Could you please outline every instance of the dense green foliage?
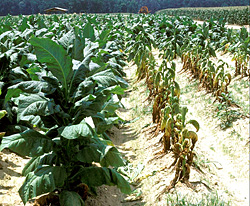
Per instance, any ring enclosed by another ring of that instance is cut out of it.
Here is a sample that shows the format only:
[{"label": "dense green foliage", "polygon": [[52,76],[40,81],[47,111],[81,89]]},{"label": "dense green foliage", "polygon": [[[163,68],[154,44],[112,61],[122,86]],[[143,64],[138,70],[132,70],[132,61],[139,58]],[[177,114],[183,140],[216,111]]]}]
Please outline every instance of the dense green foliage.
[{"label": "dense green foliage", "polygon": [[79,0],[49,0],[11,0],[13,1],[5,0],[0,0],[0,16],[9,14],[13,15],[22,14],[27,14],[44,13],[44,10],[55,6],[64,8],[69,9],[69,13],[76,12],[99,13],[116,13],[120,12],[127,13],[137,13],[142,6],[147,6],[152,13],[158,10],[168,8],[191,7],[205,7],[234,6],[241,6],[250,4],[248,0],[240,0],[242,1],[234,0],[183,0],[125,0]]},{"label": "dense green foliage", "polygon": [[167,15],[175,16],[187,16],[192,18],[196,20],[201,20],[205,21],[211,18],[216,19],[214,20],[222,18],[229,24],[248,25],[249,24],[250,16],[250,6],[244,6],[240,7],[222,7],[202,8],[188,8],[170,9],[166,9],[158,11],[157,12],[158,14],[163,13]]},{"label": "dense green foliage", "polygon": [[[123,107],[120,101],[125,90],[128,85],[124,78],[123,68],[126,64],[126,60],[136,62],[138,80],[145,80],[150,92],[149,97],[153,103],[153,122],[157,124],[156,131],[165,133],[162,139],[165,152],[169,151],[173,152],[175,160],[172,166],[176,165],[176,174],[170,186],[174,186],[179,180],[188,183],[192,162],[195,155],[193,149],[198,138],[195,132],[186,127],[190,123],[198,132],[199,124],[194,120],[186,121],[187,108],[180,105],[180,88],[175,79],[176,74],[174,59],[178,56],[182,58],[184,72],[188,70],[206,89],[217,97],[218,101],[222,101],[222,96],[228,93],[227,89],[233,77],[225,71],[227,64],[220,60],[217,66],[211,59],[216,56],[216,51],[231,52],[236,63],[236,75],[249,76],[250,72],[246,66],[249,61],[250,51],[250,39],[249,34],[245,28],[238,30],[227,29],[223,20],[215,21],[211,19],[202,25],[197,25],[190,17],[172,17],[165,15],[74,15],[37,15],[13,17],[7,16],[1,19],[0,30],[0,107],[8,112],[0,122],[0,131],[6,133],[1,142],[0,151],[7,147],[18,154],[32,157],[23,170],[26,179],[19,192],[24,203],[32,198],[45,193],[57,191],[60,201],[66,205],[84,205],[84,197],[79,194],[77,187],[84,184],[95,194],[95,187],[105,184],[117,186],[124,193],[130,193],[130,186],[117,171],[117,167],[124,166],[125,162],[107,135],[110,128],[122,121],[116,114],[116,109]],[[162,64],[158,65],[152,54],[153,47],[159,49],[163,60]]]},{"label": "dense green foliage", "polygon": [[95,194],[95,187],[105,184],[110,185],[116,185],[125,193],[130,193],[130,187],[127,181],[113,168],[125,165],[125,163],[118,151],[108,137],[106,131],[121,120],[115,113],[116,109],[122,107],[120,100],[124,90],[127,86],[122,69],[124,65],[123,39],[116,40],[122,27],[118,18],[116,22],[107,21],[100,26],[97,22],[97,17],[75,16],[75,19],[64,16],[55,16],[35,16],[16,18],[6,17],[0,27],[1,32],[0,39],[1,44],[0,51],[1,79],[0,83],[1,95],[0,99],[1,107],[7,110],[8,114],[0,125],[7,136],[2,139],[0,150],[8,148],[21,155],[32,157],[23,170],[26,179],[19,192],[24,203],[32,198],[45,193],[59,190],[60,201],[69,203],[65,205],[73,205],[69,198],[73,195],[76,202],[74,205],[83,205],[83,201],[77,193],[77,185],[85,184]]}]

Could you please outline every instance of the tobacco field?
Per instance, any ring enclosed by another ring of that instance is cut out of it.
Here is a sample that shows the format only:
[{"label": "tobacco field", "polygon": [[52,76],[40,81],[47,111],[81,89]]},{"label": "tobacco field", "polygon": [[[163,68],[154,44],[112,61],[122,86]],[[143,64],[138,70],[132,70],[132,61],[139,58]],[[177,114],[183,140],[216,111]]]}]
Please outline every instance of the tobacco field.
[{"label": "tobacco field", "polygon": [[246,28],[237,29],[227,28],[225,20],[212,18],[202,24],[198,24],[188,16],[169,16],[165,14],[145,15],[122,15],[68,14],[66,15],[54,15],[6,16],[0,18],[0,153],[0,205],[60,205],[64,206],[103,205],[202,205],[248,205],[249,179],[249,135],[248,131],[249,107],[249,86],[250,36]]},{"label": "tobacco field", "polygon": [[211,18],[211,17],[215,19],[216,20],[221,19],[219,18],[224,19],[227,23],[231,24],[244,25],[249,25],[250,15],[249,10],[250,12],[250,6],[235,6],[231,7],[211,7],[187,8],[169,9],[165,9],[157,11],[158,14],[162,13],[173,16],[175,15],[180,16],[188,16],[194,19],[199,20],[203,20],[203,21]]}]

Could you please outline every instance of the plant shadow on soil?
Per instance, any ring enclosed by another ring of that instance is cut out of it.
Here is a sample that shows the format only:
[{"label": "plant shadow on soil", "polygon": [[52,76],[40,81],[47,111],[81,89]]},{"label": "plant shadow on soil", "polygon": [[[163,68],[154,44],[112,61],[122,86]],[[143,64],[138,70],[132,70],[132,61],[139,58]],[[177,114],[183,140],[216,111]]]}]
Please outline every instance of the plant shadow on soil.
[{"label": "plant shadow on soil", "polygon": [[[5,155],[4,156],[8,155],[7,156],[11,154],[11,151],[10,151],[6,149],[4,149],[0,155],[0,179],[4,179],[5,175],[8,175],[16,177],[20,177],[22,176],[21,173],[15,171],[15,168],[21,167],[19,165],[15,164],[13,159],[9,158],[5,158],[5,159],[1,156]],[[1,184],[0,189],[3,189],[4,186],[3,187]],[[8,189],[10,189],[9,187]]]},{"label": "plant shadow on soil", "polygon": [[[104,185],[97,188],[97,193],[98,195],[96,197],[90,196],[85,203],[86,206],[142,206],[146,204],[146,203],[141,200],[139,196],[139,198],[130,198],[131,195],[129,196],[122,193],[120,191],[117,187],[113,186],[108,186]],[[108,134],[112,141],[120,151],[121,155],[127,159],[132,159],[136,157],[131,153],[130,154],[131,148],[124,148],[123,145],[126,142],[133,140],[134,140],[139,137],[138,136],[137,132],[132,128],[129,126],[125,124],[120,127],[115,126],[111,128]],[[131,187],[132,191],[136,190],[136,187],[132,186]]]},{"label": "plant shadow on soil", "polygon": [[[0,190],[8,190],[14,187],[15,186],[0,186]],[[2,193],[0,193],[0,194],[4,194]]]},{"label": "plant shadow on soil", "polygon": [[[19,177],[23,176],[21,174],[11,169],[7,168],[5,168],[4,171],[3,170],[0,174],[0,179],[3,179],[5,175],[6,174],[12,176]],[[1,188],[3,186],[0,186],[0,190]],[[1,161],[0,163],[1,165]]]}]

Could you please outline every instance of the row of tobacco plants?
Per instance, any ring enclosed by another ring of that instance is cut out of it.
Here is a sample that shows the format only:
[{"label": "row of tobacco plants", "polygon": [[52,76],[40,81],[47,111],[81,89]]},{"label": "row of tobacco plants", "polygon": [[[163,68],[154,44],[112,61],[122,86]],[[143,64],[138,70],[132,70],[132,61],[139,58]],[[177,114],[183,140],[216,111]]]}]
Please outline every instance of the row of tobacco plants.
[{"label": "row of tobacco plants", "polygon": [[[95,187],[105,184],[110,185],[116,185],[125,193],[130,193],[130,186],[121,175],[117,172],[116,168],[125,165],[124,161],[108,136],[108,130],[123,120],[116,115],[115,110],[123,106],[120,101],[127,86],[124,76],[123,68],[127,61],[133,61],[137,66],[137,78],[146,82],[149,92],[148,100],[152,101],[153,107],[152,121],[156,124],[155,134],[162,133],[163,152],[174,154],[175,177],[167,189],[171,189],[179,181],[185,182],[188,186],[192,187],[188,181],[195,154],[194,150],[195,144],[198,138],[196,133],[199,129],[199,123],[194,120],[185,120],[188,109],[180,104],[181,89],[175,79],[177,74],[174,60],[178,57],[182,57],[183,67],[183,72],[190,71],[208,91],[213,92],[219,101],[223,101],[223,96],[228,93],[228,86],[234,76],[249,76],[249,69],[246,65],[249,60],[250,50],[250,38],[248,32],[244,28],[238,31],[225,28],[225,20],[216,21],[210,20],[200,26],[188,17],[171,17],[164,15],[99,15],[76,15],[67,15],[3,17],[0,26],[0,86],[1,92],[0,101],[1,107],[8,113],[0,121],[0,132],[7,132],[2,139],[0,149],[8,148],[21,155],[32,157],[22,172],[26,179],[19,192],[24,204],[30,199],[42,194],[51,192],[62,205],[83,205],[88,193],[95,193]],[[234,75],[229,73],[225,62],[221,61],[217,64],[211,60],[219,50],[231,53],[235,62],[235,70]],[[159,49],[163,62],[158,65],[152,52],[153,48]],[[192,124],[197,131],[190,130]]]},{"label": "row of tobacco plants", "polygon": [[[198,79],[200,83],[209,93],[213,93],[217,100],[221,102],[228,101],[225,97],[229,94],[228,87],[232,79],[232,78],[240,76],[241,78],[245,77],[249,78],[250,72],[248,65],[250,54],[250,36],[245,27],[239,30],[227,29],[223,20],[215,21],[211,19],[202,25],[197,25],[187,17],[179,17],[168,20],[162,16],[160,18],[162,22],[156,30],[155,35],[156,43],[160,51],[164,52],[164,56],[173,58],[180,57],[183,64],[182,72],[188,72],[193,75],[194,78]],[[225,53],[230,53],[230,55],[235,64],[235,68],[230,68],[228,64],[221,59],[214,60],[219,51]],[[236,106],[234,102],[229,102],[227,104]]]},{"label": "row of tobacco plants", "polygon": [[182,8],[166,9],[158,11],[157,13],[163,13],[167,15],[175,16],[187,16],[196,20],[200,20],[205,21],[211,18],[212,17],[216,20],[221,18],[222,19],[223,19],[230,24],[247,25],[249,24],[250,17],[249,15],[249,11],[250,7],[248,6],[234,6],[230,7],[204,7],[198,8],[200,7],[192,8]]},{"label": "row of tobacco plants", "polygon": [[131,193],[130,185],[114,168],[123,166],[125,162],[107,134],[107,130],[122,120],[117,116],[115,111],[122,106],[120,100],[128,84],[123,78],[125,73],[121,70],[125,64],[123,51],[123,39],[116,36],[123,36],[119,29],[123,25],[118,19],[99,25],[97,17],[75,16],[34,16],[13,18],[9,16],[4,18],[0,26],[0,72],[1,80],[0,84],[1,94],[0,102],[6,116],[1,121],[1,131],[7,132],[1,141],[0,150],[7,148],[23,156],[27,156],[31,158],[22,171],[26,178],[19,191],[21,197],[24,204],[31,199],[45,193],[50,193],[54,202],[58,202],[62,205],[83,205],[88,193],[96,193],[96,187],[104,184],[109,185],[116,185],[123,193]]},{"label": "row of tobacco plants", "polygon": [[[199,123],[195,120],[186,120],[188,109],[186,106],[181,106],[180,101],[180,85],[175,81],[176,73],[176,66],[174,62],[175,55],[173,51],[162,54],[163,62],[158,66],[152,52],[153,47],[157,47],[156,43],[152,35],[149,33],[151,28],[147,23],[147,19],[145,18],[141,20],[141,24],[135,25],[132,29],[130,35],[130,40],[127,44],[127,51],[130,55],[130,60],[134,61],[137,67],[136,76],[137,74],[138,81],[144,79],[149,91],[148,101],[152,102],[153,106],[152,117],[152,122],[155,123],[155,136],[161,132],[162,136],[161,141],[163,145],[163,153],[167,153],[172,152],[174,157],[174,161],[169,167],[175,166],[175,176],[168,187],[164,191],[168,191],[171,189],[180,181],[192,188],[192,186],[189,182],[190,171],[193,161],[195,155],[194,148],[198,138],[196,133],[199,129]],[[189,124],[193,125],[196,130],[196,132],[192,130],[188,127]]]},{"label": "row of tobacco plants", "polygon": [[[185,182],[187,186],[192,187],[188,180],[195,155],[194,148],[198,138],[196,132],[199,130],[199,123],[195,120],[186,120],[187,108],[180,105],[180,87],[175,80],[176,72],[175,58],[180,57],[183,64],[182,72],[188,71],[196,78],[198,78],[203,87],[209,92],[212,92],[219,102],[225,102],[229,105],[234,105],[232,99],[226,98],[229,94],[228,87],[233,77],[233,75],[227,63],[220,59],[214,63],[213,58],[217,56],[217,51],[230,52],[235,63],[235,69],[234,76],[249,77],[250,72],[247,64],[249,61],[250,52],[249,48],[250,44],[250,39],[249,34],[244,27],[239,31],[230,30],[226,28],[224,20],[215,21],[212,19],[202,25],[198,25],[188,17],[169,17],[162,14],[157,16],[137,17],[137,24],[133,24],[134,20],[128,19],[130,27],[129,35],[126,48],[129,55],[129,60],[133,60],[137,67],[136,74],[139,81],[144,80],[149,91],[149,95],[147,100],[151,101],[153,106],[152,117],[152,122],[156,124],[155,135],[162,134],[161,141],[163,145],[163,153],[172,152],[175,161],[169,167],[175,166],[175,177],[164,191],[168,191],[175,186],[178,181]],[[158,66],[153,53],[154,48],[159,50],[162,63]],[[196,131],[190,130],[189,124],[193,125]]]}]

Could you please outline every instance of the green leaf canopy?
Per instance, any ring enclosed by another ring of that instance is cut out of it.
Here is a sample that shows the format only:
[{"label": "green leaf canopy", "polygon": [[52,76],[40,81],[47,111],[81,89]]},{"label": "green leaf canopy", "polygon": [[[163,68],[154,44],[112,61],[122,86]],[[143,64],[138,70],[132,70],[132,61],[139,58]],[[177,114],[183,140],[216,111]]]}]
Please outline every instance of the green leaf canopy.
[{"label": "green leaf canopy", "polygon": [[75,175],[73,178],[80,178],[80,179],[82,183],[86,183],[87,185],[97,187],[95,186],[100,186],[104,184],[112,186],[117,185],[118,187],[121,191],[122,192],[126,194],[130,194],[131,193],[131,189],[129,183],[118,173],[113,169],[109,168],[99,167],[82,167]]},{"label": "green leaf canopy", "polygon": [[51,151],[53,146],[53,141],[46,136],[34,130],[27,130],[27,131],[9,136],[4,137],[1,143],[0,150],[1,152],[4,148],[8,148],[17,153],[21,155],[26,156],[35,157]]},{"label": "green leaf canopy", "polygon": [[34,37],[30,39],[30,43],[35,47],[37,57],[39,62],[43,63],[47,63],[46,64],[48,68],[53,74],[61,83],[66,91],[68,91],[68,83],[70,82],[73,72],[72,68],[73,64],[72,63],[72,59],[68,56],[66,51],[64,50],[62,46],[47,38],[40,38]]},{"label": "green leaf canopy", "polygon": [[83,200],[82,199],[79,195],[78,193],[71,191],[62,191],[60,194],[59,198],[60,200],[60,205],[63,206],[83,206],[85,205]]},{"label": "green leaf canopy", "polygon": [[26,180],[19,190],[19,193],[21,197],[24,204],[30,199],[45,193],[54,191],[57,188],[59,188],[63,186],[65,181],[67,177],[66,169],[64,167],[56,166],[55,167],[49,166],[44,166],[37,168],[34,172],[30,172],[26,177]]}]

